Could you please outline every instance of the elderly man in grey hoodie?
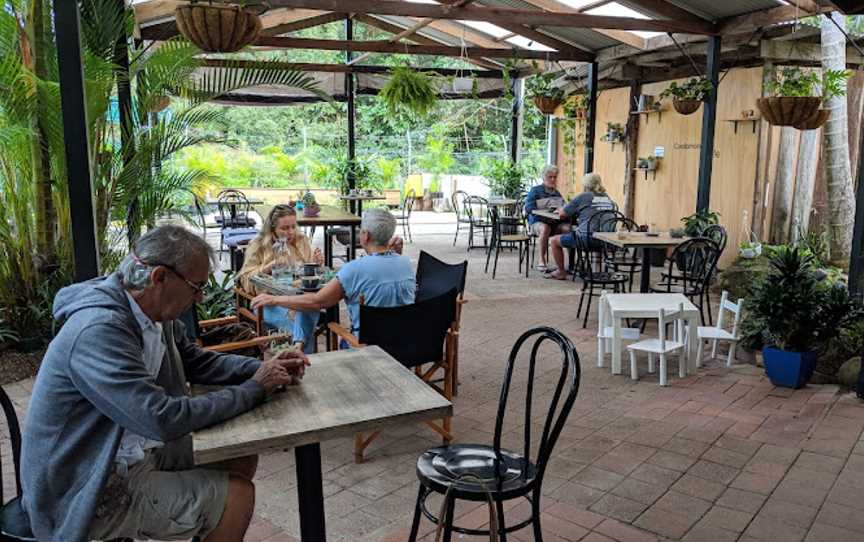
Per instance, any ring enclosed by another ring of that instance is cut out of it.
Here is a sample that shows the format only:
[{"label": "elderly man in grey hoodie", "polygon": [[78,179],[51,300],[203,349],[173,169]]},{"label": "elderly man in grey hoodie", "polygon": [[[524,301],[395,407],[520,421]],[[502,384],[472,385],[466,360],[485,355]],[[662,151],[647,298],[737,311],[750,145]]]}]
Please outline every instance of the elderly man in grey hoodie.
[{"label": "elderly man in grey hoodie", "polygon": [[[199,237],[181,227],[163,226],[144,234],[114,274],[64,288],[55,297],[54,316],[63,325],[46,352],[34,386],[24,428],[21,473],[24,508],[28,514],[34,536],[41,542],[80,542],[121,537],[168,540],[201,537],[207,542],[242,541],[254,509],[254,487],[251,481],[258,458],[244,458],[223,464],[195,468],[192,461],[191,432],[236,416],[260,404],[273,389],[299,380],[308,361],[302,353],[292,353],[262,362],[249,357],[208,352],[186,339],[179,316],[201,297],[213,257],[212,249]],[[187,384],[224,384],[220,390],[201,395],[189,396]]]}]

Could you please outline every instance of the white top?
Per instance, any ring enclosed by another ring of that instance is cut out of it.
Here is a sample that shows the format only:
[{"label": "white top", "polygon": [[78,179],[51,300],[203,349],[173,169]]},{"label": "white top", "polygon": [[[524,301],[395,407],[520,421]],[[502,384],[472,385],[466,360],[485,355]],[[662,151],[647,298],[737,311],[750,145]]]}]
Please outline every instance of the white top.
[{"label": "white top", "polygon": [[[125,292],[133,314],[142,331],[143,344],[142,361],[154,381],[160,369],[166,350],[162,335],[162,328],[161,323],[153,322],[141,309],[137,302],[129,293]],[[118,473],[124,476],[128,473],[128,468],[143,460],[145,456],[145,450],[164,446],[163,442],[149,439],[125,429],[115,458]]]},{"label": "white top", "polygon": [[668,311],[675,311],[683,303],[684,313],[690,316],[698,314],[698,309],[685,295],[678,293],[627,293],[625,294],[607,294],[604,298],[613,317],[642,318],[656,318],[661,308]]}]

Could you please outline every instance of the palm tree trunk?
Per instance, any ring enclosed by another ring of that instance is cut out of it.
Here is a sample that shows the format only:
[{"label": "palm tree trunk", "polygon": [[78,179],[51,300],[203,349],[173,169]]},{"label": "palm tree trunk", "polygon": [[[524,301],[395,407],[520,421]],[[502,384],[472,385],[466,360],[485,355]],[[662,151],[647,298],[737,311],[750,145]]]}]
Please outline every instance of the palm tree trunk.
[{"label": "palm tree trunk", "polygon": [[[825,100],[824,105],[831,113],[823,131],[824,158],[829,211],[828,222],[832,263],[848,269],[852,238],[855,199],[851,173],[847,114],[847,99],[844,92],[841,96],[835,96]],[[822,63],[823,70],[846,70],[846,39],[838,26],[845,29],[845,18],[840,12],[823,15],[832,18],[837,25],[826,19],[821,23]]]},{"label": "palm tree trunk", "polygon": [[789,238],[789,229],[792,209],[795,179],[796,158],[798,143],[798,132],[792,127],[785,126],[781,128],[774,197],[774,205],[772,215],[770,233],[770,241],[775,244],[785,244]]}]

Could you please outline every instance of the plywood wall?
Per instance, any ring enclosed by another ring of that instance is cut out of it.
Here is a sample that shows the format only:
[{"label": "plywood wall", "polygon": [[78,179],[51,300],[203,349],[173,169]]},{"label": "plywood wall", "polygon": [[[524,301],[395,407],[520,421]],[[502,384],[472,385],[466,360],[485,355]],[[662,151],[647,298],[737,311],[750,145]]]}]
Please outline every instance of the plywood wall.
[{"label": "plywood wall", "polygon": [[[699,163],[702,110],[684,117],[673,110],[670,103],[665,103],[662,115],[640,115],[638,156],[645,157],[653,154],[657,147],[662,147],[664,155],[656,175],[649,173],[647,181],[643,172],[637,172],[635,192],[635,220],[641,224],[652,223],[664,229],[680,226],[680,219],[695,210]],[[721,260],[721,266],[727,265],[735,258],[739,241],[743,239],[742,215],[744,210],[751,213],[757,163],[758,131],[754,134],[749,123],[739,124],[736,134],[732,123],[724,119],[741,118],[742,110],[755,109],[755,102],[761,92],[762,68],[734,69],[723,79],[719,89],[717,121],[710,207],[721,214],[721,221],[730,233],[727,249]],[[623,205],[625,149],[623,145],[616,144],[613,151],[611,145],[599,141],[608,121],[624,124],[632,106],[628,103],[629,87],[602,91],[598,97],[597,143],[595,149],[595,171],[601,173],[611,196]],[[642,89],[643,94],[659,95],[669,82],[645,84]],[[559,136],[559,164],[565,167],[567,149],[561,148],[562,140]],[[581,153],[580,149],[577,167],[582,167]]]}]

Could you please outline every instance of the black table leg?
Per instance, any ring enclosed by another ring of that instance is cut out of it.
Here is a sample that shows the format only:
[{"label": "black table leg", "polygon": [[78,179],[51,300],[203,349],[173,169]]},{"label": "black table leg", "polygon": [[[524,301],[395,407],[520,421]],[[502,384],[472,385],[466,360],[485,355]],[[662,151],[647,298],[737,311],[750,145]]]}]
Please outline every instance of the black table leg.
[{"label": "black table leg", "polygon": [[316,443],[295,447],[297,486],[299,501],[300,527],[302,542],[326,542],[326,536],[323,489],[321,467],[320,445]]},{"label": "black table leg", "polygon": [[642,265],[640,283],[640,293],[648,293],[650,290],[650,275],[651,271],[652,249],[646,247],[642,247]]},{"label": "black table leg", "polygon": [[332,269],[333,265],[333,255],[332,238],[329,234],[329,229],[327,225],[323,225],[324,256],[325,264],[327,267]]},{"label": "black table leg", "polygon": [[362,217],[362,208],[363,200],[361,199],[362,200],[357,200],[357,210],[356,214],[358,217]]},{"label": "black table leg", "polygon": [[357,238],[356,240],[357,233],[356,226],[351,224],[350,229],[350,240],[349,257],[349,261],[353,261],[356,257],[356,246]]}]

